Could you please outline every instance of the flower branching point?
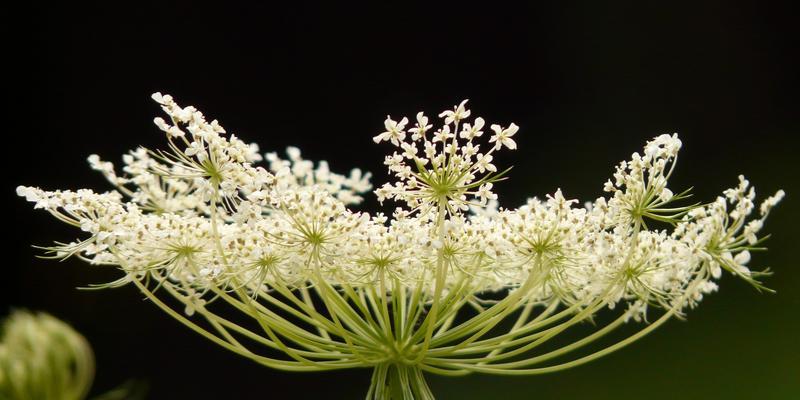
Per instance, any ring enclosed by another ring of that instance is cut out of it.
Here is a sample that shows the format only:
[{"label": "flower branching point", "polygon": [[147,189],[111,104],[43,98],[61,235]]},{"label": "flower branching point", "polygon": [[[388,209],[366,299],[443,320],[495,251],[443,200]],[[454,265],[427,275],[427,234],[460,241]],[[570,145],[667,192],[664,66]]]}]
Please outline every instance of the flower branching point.
[{"label": "flower branching point", "polygon": [[[754,191],[745,178],[714,201],[691,204],[688,190],[675,193],[668,186],[682,144],[676,135],[661,135],[646,143],[643,153],[621,163],[603,188],[609,195],[581,205],[558,190],[543,198],[531,198],[521,208],[499,208],[494,185],[508,176],[493,164],[495,151],[516,149],[517,124],[490,124],[467,109],[467,101],[439,114],[439,125],[420,111],[411,127],[408,118],[386,118],[385,131],[372,138],[377,143],[388,142],[394,149],[384,162],[395,181],[374,190],[380,202],[394,201],[399,205],[390,216],[350,210],[371,187],[369,174],[356,169],[346,176],[332,172],[326,162],[315,163],[302,159],[299,149],[289,147],[286,159],[268,152],[264,168],[258,146],[241,141],[192,107],[180,107],[169,95],[152,96],[169,117],[154,119],[167,138],[167,150],[135,149],[123,157],[122,172],[93,154],[88,162],[114,185],[113,192],[51,191],[20,186],[17,193],[85,234],[84,239],[47,248],[54,258],[78,257],[92,264],[119,268],[122,278],[99,287],[135,285],[157,306],[202,336],[227,349],[266,366],[287,371],[312,371],[370,367],[373,371],[367,399],[432,399],[423,373],[458,376],[477,372],[502,375],[550,373],[586,363],[639,339],[674,316],[681,316],[717,287],[716,281],[724,270],[762,289],[761,277],[769,272],[750,269],[751,252],[763,249],[759,232],[772,207],[784,196],[782,190],[762,202],[756,213]],[[599,347],[595,344],[625,323],[637,324],[638,331]],[[562,332],[576,328],[585,336],[554,348],[551,344]],[[601,325],[595,317],[604,310],[619,316]]]}]

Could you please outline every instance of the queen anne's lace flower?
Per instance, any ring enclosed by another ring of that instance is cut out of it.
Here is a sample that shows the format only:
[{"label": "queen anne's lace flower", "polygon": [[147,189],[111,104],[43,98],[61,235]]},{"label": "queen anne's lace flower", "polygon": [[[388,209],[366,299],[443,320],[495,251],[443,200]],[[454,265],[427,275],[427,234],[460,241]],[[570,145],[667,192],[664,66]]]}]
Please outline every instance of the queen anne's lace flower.
[{"label": "queen anne's lace flower", "polygon": [[[784,197],[782,191],[762,202],[753,220],[755,192],[744,177],[715,201],[705,204],[684,204],[689,191],[673,192],[668,185],[682,143],[676,135],[659,135],[617,168],[603,188],[609,195],[581,205],[558,190],[515,209],[499,208],[494,187],[509,170],[498,171],[492,155],[503,148],[516,149],[517,124],[490,124],[491,135],[484,136],[485,120],[472,114],[464,102],[441,114],[438,128],[420,111],[412,128],[407,117],[385,120],[385,131],[374,137],[375,143],[388,142],[395,148],[384,162],[394,179],[375,191],[379,200],[399,203],[391,217],[348,210],[370,189],[369,174],[356,169],[346,176],[331,172],[328,163],[303,160],[297,148],[287,149],[287,160],[268,152],[266,169],[255,165],[261,158],[257,146],[242,142],[192,107],[179,107],[169,95],[153,95],[169,118],[154,120],[167,138],[168,151],[135,150],[124,156],[121,172],[95,155],[89,156],[90,167],[101,172],[117,190],[101,194],[90,191],[50,191],[20,186],[17,194],[87,234],[83,240],[50,247],[53,258],[76,256],[94,264],[117,266],[124,276],[106,286],[133,284],[167,313],[223,347],[270,367],[294,371],[375,367],[368,398],[431,398],[421,371],[450,375],[478,372],[501,374],[535,374],[556,371],[592,360],[638,338],[697,303],[718,287],[715,282],[725,270],[763,289],[760,278],[768,272],[751,268],[752,251],[762,249],[758,234],[770,210]],[[539,346],[580,322],[589,321],[603,309],[621,310],[618,319],[574,343],[546,352]],[[629,320],[652,321],[637,333],[606,349],[570,357],[575,351]],[[242,312],[246,323],[218,315],[220,301]],[[183,304],[177,312],[159,298],[167,294]],[[260,354],[258,345],[282,351],[284,358]]]},{"label": "queen anne's lace flower", "polygon": [[[386,157],[385,164],[398,179],[394,184],[387,183],[376,191],[379,201],[393,199],[406,202],[411,210],[427,214],[433,210],[442,215],[456,215],[468,211],[471,204],[485,205],[487,200],[497,199],[491,190],[494,182],[502,179],[507,170],[496,175],[497,169],[492,163],[492,153],[504,145],[511,149],[516,149],[516,143],[510,138],[519,128],[513,123],[505,130],[498,125],[491,125],[496,134],[488,142],[497,144],[487,152],[480,152],[480,145],[475,140],[480,137],[485,123],[482,118],[476,118],[472,123],[464,122],[472,113],[465,108],[466,100],[452,110],[443,112],[438,116],[443,118],[443,126],[429,137],[428,132],[431,126],[422,112],[417,114],[417,124],[410,141],[404,142],[405,134],[391,136],[400,139],[391,143],[403,151]],[[386,127],[395,126],[395,122],[387,117]],[[376,142],[383,140],[388,131],[375,138]]]}]

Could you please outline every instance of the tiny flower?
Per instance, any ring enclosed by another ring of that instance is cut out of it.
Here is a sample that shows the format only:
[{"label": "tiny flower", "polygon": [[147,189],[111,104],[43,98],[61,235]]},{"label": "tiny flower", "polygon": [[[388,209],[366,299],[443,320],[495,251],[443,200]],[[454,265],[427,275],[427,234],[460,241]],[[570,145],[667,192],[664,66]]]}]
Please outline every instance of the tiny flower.
[{"label": "tiny flower", "polygon": [[151,95],[151,98],[155,101],[160,104],[166,104],[167,100],[160,92],[156,92]]},{"label": "tiny flower", "polygon": [[476,170],[481,173],[483,173],[486,171],[495,172],[497,171],[496,167],[490,162],[493,160],[493,156],[490,154],[485,154],[479,153],[476,160],[475,165]]},{"label": "tiny flower", "polygon": [[491,183],[486,183],[481,185],[475,195],[480,199],[480,203],[483,205],[489,200],[497,200],[497,195],[491,191],[493,184]]},{"label": "tiny flower", "polygon": [[165,122],[163,118],[159,117],[155,117],[154,120],[155,125],[161,130],[165,132],[169,130],[171,126]]},{"label": "tiny flower", "polygon": [[471,140],[477,137],[480,137],[483,133],[482,129],[485,123],[484,118],[479,117],[475,119],[474,124],[465,123],[459,136],[464,139]]},{"label": "tiny flower", "polygon": [[412,133],[412,140],[417,141],[424,137],[426,132],[433,126],[428,123],[428,117],[424,116],[423,112],[418,112],[416,116],[417,121],[414,127],[408,130]]},{"label": "tiny flower", "polygon": [[765,217],[769,212],[771,208],[778,204],[783,198],[785,196],[785,192],[782,190],[778,190],[774,195],[770,197],[763,201],[760,207],[760,214]]},{"label": "tiny flower", "polygon": [[461,120],[470,117],[471,111],[466,109],[465,106],[468,100],[463,100],[459,105],[454,107],[453,111],[444,111],[438,115],[440,118],[444,118],[444,124],[448,125],[454,122],[457,123]]},{"label": "tiny flower", "polygon": [[185,136],[185,132],[178,127],[176,126],[170,126],[167,131],[168,135],[174,138],[181,137]]},{"label": "tiny flower", "polygon": [[495,143],[495,148],[499,150],[503,146],[513,150],[517,148],[516,142],[511,138],[519,129],[517,125],[512,122],[509,127],[504,129],[500,125],[494,124],[490,126],[491,130],[493,130],[495,134],[490,138],[489,143]]},{"label": "tiny flower", "polygon": [[447,143],[447,141],[455,135],[450,132],[450,127],[446,125],[439,130],[435,132],[432,142],[435,143],[439,142],[443,143]]},{"label": "tiny flower", "polygon": [[386,131],[374,137],[373,140],[376,144],[382,141],[390,141],[394,146],[399,146],[399,142],[405,139],[405,132],[404,130],[405,126],[408,122],[407,118],[403,117],[399,123],[391,119],[388,115],[384,123],[385,125]]},{"label": "tiny flower", "polygon": [[461,153],[468,159],[478,154],[479,149],[481,145],[474,145],[471,141],[464,145],[461,149]]}]

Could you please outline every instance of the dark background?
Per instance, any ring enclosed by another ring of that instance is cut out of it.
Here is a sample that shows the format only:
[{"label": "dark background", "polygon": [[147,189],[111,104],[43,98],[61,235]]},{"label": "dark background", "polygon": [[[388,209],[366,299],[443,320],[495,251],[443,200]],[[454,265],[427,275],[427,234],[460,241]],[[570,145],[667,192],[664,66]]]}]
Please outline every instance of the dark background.
[{"label": "dark background", "polygon": [[[113,279],[117,272],[90,267],[75,260],[60,262],[36,259],[31,245],[74,239],[77,234],[14,196],[16,184],[38,185],[47,189],[108,188],[103,179],[89,170],[84,159],[93,152],[113,161],[135,146],[161,147],[163,138],[150,121],[160,112],[148,96],[155,91],[173,94],[180,104],[196,106],[231,132],[270,151],[297,144],[308,158],[330,160],[333,169],[344,172],[355,166],[374,171],[377,186],[387,180],[381,161],[389,146],[376,146],[370,138],[381,131],[386,114],[411,116],[421,109],[432,115],[468,97],[473,113],[495,123],[517,122],[519,150],[500,157],[498,165],[514,165],[510,180],[497,186],[504,204],[512,206],[561,187],[567,196],[584,200],[596,198],[614,166],[656,134],[679,132],[684,145],[672,188],[694,187],[698,200],[711,200],[744,173],[764,196],[782,187],[789,193],[765,228],[773,234],[769,253],[755,255],[752,266],[770,266],[777,273],[767,282],[778,294],[760,294],[742,282],[725,277],[720,292],[707,298],[685,321],[673,321],[630,347],[585,366],[552,375],[513,378],[476,376],[461,379],[428,377],[435,394],[442,399],[580,399],[800,399],[800,277],[796,256],[799,180],[797,154],[798,115],[797,10],[774,3],[699,2],[688,5],[665,2],[633,6],[572,3],[496,9],[464,4],[411,9],[402,4],[370,7],[241,5],[210,9],[189,3],[161,4],[38,6],[10,15],[5,80],[14,95],[6,116],[3,201],[7,202],[5,252],[0,315],[13,306],[44,310],[70,322],[93,343],[98,363],[95,394],[133,377],[150,381],[152,399],[279,398],[363,399],[369,380],[369,370],[295,375],[269,370],[214,346],[146,302],[133,287],[89,293],[74,288]],[[364,209],[378,208],[371,195]]]}]

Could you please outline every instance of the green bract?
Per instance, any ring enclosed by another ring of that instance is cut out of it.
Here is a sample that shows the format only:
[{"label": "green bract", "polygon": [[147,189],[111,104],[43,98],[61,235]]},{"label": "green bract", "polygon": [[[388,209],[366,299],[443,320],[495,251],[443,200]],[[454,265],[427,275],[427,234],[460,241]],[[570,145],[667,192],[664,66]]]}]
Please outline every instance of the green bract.
[{"label": "green bract", "polygon": [[65,323],[47,314],[16,311],[3,322],[0,343],[0,398],[12,400],[83,400],[89,392],[94,376],[94,359],[90,346],[82,336]]}]

